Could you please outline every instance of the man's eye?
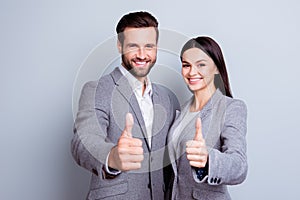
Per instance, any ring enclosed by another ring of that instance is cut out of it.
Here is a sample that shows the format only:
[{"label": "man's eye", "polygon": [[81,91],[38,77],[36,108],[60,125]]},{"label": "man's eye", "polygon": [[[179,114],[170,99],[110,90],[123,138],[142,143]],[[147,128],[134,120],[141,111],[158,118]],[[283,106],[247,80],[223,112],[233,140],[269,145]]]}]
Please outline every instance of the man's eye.
[{"label": "man's eye", "polygon": [[144,46],[148,49],[153,49],[154,47],[154,45],[149,45],[151,44]]},{"label": "man's eye", "polygon": [[205,65],[206,64],[202,64],[202,63],[197,66],[199,67],[204,67]]},{"label": "man's eye", "polygon": [[131,44],[130,43],[129,48],[136,48],[138,46],[134,44]]},{"label": "man's eye", "polygon": [[187,64],[183,64],[182,67],[185,68],[189,67],[191,66]]}]

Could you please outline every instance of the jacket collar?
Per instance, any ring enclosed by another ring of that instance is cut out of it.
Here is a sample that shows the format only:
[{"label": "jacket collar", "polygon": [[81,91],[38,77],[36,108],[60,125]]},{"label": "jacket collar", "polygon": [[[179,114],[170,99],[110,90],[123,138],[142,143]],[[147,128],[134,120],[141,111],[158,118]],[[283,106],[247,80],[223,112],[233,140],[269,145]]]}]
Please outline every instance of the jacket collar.
[{"label": "jacket collar", "polygon": [[[213,110],[214,104],[215,106],[218,102],[223,96],[222,92],[218,89],[216,89],[216,90],[209,100],[208,101],[200,111],[200,116],[201,118],[205,118],[208,113],[209,113],[212,108]],[[190,107],[190,106],[194,99],[194,94],[187,102],[183,104],[181,111],[182,113],[187,112]]]}]

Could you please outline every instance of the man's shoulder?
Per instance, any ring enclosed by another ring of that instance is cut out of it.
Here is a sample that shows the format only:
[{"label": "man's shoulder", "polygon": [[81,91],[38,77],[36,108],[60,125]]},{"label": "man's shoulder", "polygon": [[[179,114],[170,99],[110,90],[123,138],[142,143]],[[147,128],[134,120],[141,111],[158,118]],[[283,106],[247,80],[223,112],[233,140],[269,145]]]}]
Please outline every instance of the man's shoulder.
[{"label": "man's shoulder", "polygon": [[105,83],[113,81],[112,76],[112,71],[111,73],[103,75],[98,79],[98,83]]},{"label": "man's shoulder", "polygon": [[107,86],[106,85],[111,83],[112,79],[110,76],[111,75],[105,75],[103,76],[97,80],[87,81],[89,82],[84,83],[82,90],[84,91],[89,90],[99,90],[99,86],[101,90],[102,87],[103,88],[107,88]]},{"label": "man's shoulder", "polygon": [[114,87],[113,80],[111,76],[111,74],[107,74],[105,75],[96,80],[89,81],[85,83],[84,84],[82,88],[82,95],[86,95],[88,94],[96,97],[97,98],[100,96],[104,96],[102,95],[109,96],[107,95],[111,93],[107,91],[112,89]]}]

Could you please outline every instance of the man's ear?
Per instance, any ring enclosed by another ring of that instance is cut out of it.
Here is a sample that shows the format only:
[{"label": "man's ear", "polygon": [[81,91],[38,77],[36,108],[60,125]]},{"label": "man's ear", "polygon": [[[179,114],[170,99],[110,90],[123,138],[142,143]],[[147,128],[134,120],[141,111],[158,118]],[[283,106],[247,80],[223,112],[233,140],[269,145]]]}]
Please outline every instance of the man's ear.
[{"label": "man's ear", "polygon": [[118,39],[117,42],[117,47],[120,54],[122,54],[122,45],[120,41]]}]

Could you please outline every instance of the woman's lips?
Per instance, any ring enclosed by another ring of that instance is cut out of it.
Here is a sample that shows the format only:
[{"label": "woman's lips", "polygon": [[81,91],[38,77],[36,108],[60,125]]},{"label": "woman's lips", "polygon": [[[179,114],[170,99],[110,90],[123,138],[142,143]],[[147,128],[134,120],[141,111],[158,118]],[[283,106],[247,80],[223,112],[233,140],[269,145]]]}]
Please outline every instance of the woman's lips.
[{"label": "woman's lips", "polygon": [[189,84],[193,85],[198,83],[204,78],[198,77],[196,78],[188,78]]}]

